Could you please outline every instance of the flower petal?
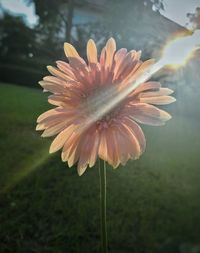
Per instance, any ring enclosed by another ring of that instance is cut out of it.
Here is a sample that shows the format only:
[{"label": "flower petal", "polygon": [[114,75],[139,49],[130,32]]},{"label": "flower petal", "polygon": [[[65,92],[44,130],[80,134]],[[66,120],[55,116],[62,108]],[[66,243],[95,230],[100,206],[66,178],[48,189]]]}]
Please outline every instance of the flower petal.
[{"label": "flower petal", "polygon": [[153,81],[149,81],[139,85],[134,91],[129,94],[129,97],[135,96],[145,91],[146,93],[148,90],[151,91],[157,89],[159,89],[161,86],[162,85],[158,82]]},{"label": "flower petal", "polygon": [[53,75],[62,79],[66,81],[71,81],[71,78],[67,75],[58,69],[54,67],[50,66],[47,66],[48,71]]},{"label": "flower petal", "polygon": [[76,125],[72,124],[71,125],[67,127],[67,128],[57,135],[55,139],[53,141],[50,147],[49,153],[53,153],[57,151],[62,148],[65,143],[70,136],[75,130],[77,127]]},{"label": "flower petal", "polygon": [[89,74],[89,70],[87,65],[83,59],[84,58],[81,58],[76,50],[71,44],[67,43],[64,44],[64,49],[65,53],[69,60],[70,67],[72,67],[73,71],[74,74],[77,80],[82,83],[86,86],[90,86],[92,80]]},{"label": "flower petal", "polygon": [[90,39],[87,44],[87,55],[88,61],[90,64],[95,63],[97,63],[97,50],[95,42],[91,39]]},{"label": "flower petal", "polygon": [[63,120],[65,121],[60,121],[60,122],[54,125],[49,127],[45,130],[41,136],[44,137],[48,137],[53,136],[57,134],[63,130],[69,125],[69,121],[67,120]]},{"label": "flower petal", "polygon": [[115,168],[117,168],[120,162],[119,151],[119,143],[117,143],[116,133],[116,129],[112,127],[111,127],[107,129],[106,134],[107,144],[108,150],[107,148],[108,158],[108,163],[114,167]]},{"label": "flower petal", "polygon": [[73,132],[64,145],[63,148],[61,158],[62,156],[62,161],[68,161],[68,166],[70,167],[76,162],[71,160],[69,163],[69,157],[73,155],[74,157],[75,153],[76,148],[77,149],[79,141],[80,143],[81,136],[78,134],[74,132]]},{"label": "flower petal", "polygon": [[78,175],[81,176],[85,171],[87,167],[89,162],[88,159],[89,161],[89,156],[91,151],[89,146],[90,146],[89,144],[91,140],[90,139],[88,135],[86,135],[84,140],[83,142],[85,146],[86,147],[82,150],[81,150],[79,159],[77,167]]},{"label": "flower petal", "polygon": [[92,138],[93,145],[90,155],[89,163],[89,167],[93,167],[96,161],[98,152],[99,144],[99,132],[97,131],[95,131],[94,136]]},{"label": "flower petal", "polygon": [[101,51],[99,62],[100,62],[101,67],[104,67],[105,63],[106,53],[106,48],[104,47]]},{"label": "flower petal", "polygon": [[168,120],[171,118],[170,114],[152,105],[151,105],[144,103],[135,103],[137,104],[133,104],[125,109],[125,114],[129,113],[130,117],[138,122],[144,124],[156,126],[163,125],[166,123],[164,122]]},{"label": "flower petal", "polygon": [[105,65],[105,69],[110,70],[112,66],[113,62],[113,57],[116,50],[116,43],[114,39],[112,38],[111,38],[107,41],[106,45],[105,50],[106,48],[106,54]]},{"label": "flower petal", "polygon": [[[120,134],[118,135],[119,141],[119,146],[121,150],[121,156],[120,161],[121,159],[122,164],[125,164],[129,158],[136,159],[140,156],[140,152],[141,152],[139,144],[135,136],[125,124],[121,124],[119,128],[119,132]],[[123,143],[123,147],[122,145]]]},{"label": "flower petal", "polygon": [[114,72],[114,79],[116,75],[121,64],[121,63],[124,59],[127,53],[127,49],[123,48],[122,48],[116,52],[114,56],[114,61],[115,65]]},{"label": "flower petal", "polygon": [[43,79],[43,81],[45,81],[60,85],[65,86],[63,87],[68,87],[68,83],[70,82],[66,81],[65,81],[57,77],[53,76],[45,76]]},{"label": "flower petal", "polygon": [[151,91],[141,92],[139,96],[139,98],[154,97],[158,96],[162,96],[169,95],[173,93],[173,90],[166,88],[161,88],[155,91]]},{"label": "flower petal", "polygon": [[126,55],[118,68],[118,69],[117,73],[115,69],[115,73],[114,77],[115,81],[116,79],[120,79],[120,77],[126,78],[131,71],[132,73],[132,70],[137,63],[136,59],[135,61],[136,52],[137,51],[133,50],[131,51]]},{"label": "flower petal", "polygon": [[66,90],[67,92],[66,87],[64,87],[64,86],[53,83],[52,83],[45,81],[39,81],[39,83],[45,90],[55,94],[61,94],[66,92]]},{"label": "flower petal", "polygon": [[75,76],[69,64],[63,61],[56,61],[57,67],[69,77],[69,79],[74,80],[76,80]]},{"label": "flower petal", "polygon": [[61,113],[57,114],[51,115],[42,120],[38,124],[36,128],[36,130],[43,130],[49,127],[51,127],[63,121],[63,119],[67,118],[68,117],[69,119],[70,114],[68,113]]},{"label": "flower petal", "polygon": [[108,149],[107,144],[106,133],[105,129],[102,129],[100,135],[100,139],[98,152],[98,156],[103,160],[107,161],[108,159],[108,153],[107,155],[108,150],[106,149]]},{"label": "flower petal", "polygon": [[53,105],[59,106],[67,109],[71,109],[73,110],[74,108],[74,114],[76,108],[79,104],[80,103],[76,100],[78,99],[73,99],[73,97],[65,96],[56,95],[52,95],[48,97],[48,102]]},{"label": "flower petal", "polygon": [[64,112],[65,112],[67,111],[60,108],[53,108],[55,109],[51,109],[43,113],[38,117],[37,122],[38,123],[39,123],[45,119],[51,116],[55,115],[59,115],[59,113]]},{"label": "flower petal", "polygon": [[123,121],[127,128],[128,127],[130,131],[132,131],[138,142],[140,147],[141,153],[143,153],[146,147],[146,140],[143,132],[141,128],[138,124],[128,117],[125,117],[123,120]]},{"label": "flower petal", "polygon": [[62,160],[68,162],[68,166],[71,167],[79,160],[81,149],[82,136],[74,133],[74,135],[70,136],[63,149],[62,156]]},{"label": "flower petal", "polygon": [[72,45],[68,43],[64,43],[64,51],[69,60],[70,66],[77,68],[75,67],[81,67],[85,66],[86,68],[86,64],[84,60],[80,56],[76,50]]},{"label": "flower petal", "polygon": [[172,103],[176,101],[177,100],[173,97],[169,96],[157,96],[155,97],[146,97],[140,98],[140,100],[142,103],[146,103],[158,105],[164,105]]},{"label": "flower petal", "polygon": [[146,61],[139,65],[136,65],[129,77],[127,81],[128,82],[132,82],[136,80],[137,80],[137,78],[147,71],[147,69],[155,63],[155,60],[154,59],[150,59]]},{"label": "flower petal", "polygon": [[67,57],[74,58],[80,58],[79,54],[78,53],[74,47],[69,43],[65,42],[64,45],[64,51]]},{"label": "flower petal", "polygon": [[129,131],[124,131],[127,136],[126,139],[127,147],[129,147],[129,153],[132,159],[138,159],[141,154],[141,150],[139,142],[134,133],[128,126],[127,128],[127,124],[123,124],[122,126]]}]

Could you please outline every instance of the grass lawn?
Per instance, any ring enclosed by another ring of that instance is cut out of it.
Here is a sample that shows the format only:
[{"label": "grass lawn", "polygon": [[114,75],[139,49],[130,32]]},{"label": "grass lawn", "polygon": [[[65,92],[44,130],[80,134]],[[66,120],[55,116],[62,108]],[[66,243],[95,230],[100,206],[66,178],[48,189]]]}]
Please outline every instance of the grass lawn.
[{"label": "grass lawn", "polygon": [[[82,177],[78,176],[75,167],[70,169],[60,160],[59,154],[47,155],[51,139],[43,139],[35,130],[35,122],[38,115],[50,107],[46,101],[46,95],[38,90],[5,84],[0,84],[0,174],[0,253],[94,253],[99,252],[99,183],[97,167],[88,170]],[[114,170],[109,167],[107,171],[108,193],[108,225],[109,253],[200,253],[200,133],[199,135],[200,121],[196,119],[178,115],[174,115],[173,119],[164,127],[143,127],[147,140],[147,150],[140,160],[128,162],[126,166]]]}]

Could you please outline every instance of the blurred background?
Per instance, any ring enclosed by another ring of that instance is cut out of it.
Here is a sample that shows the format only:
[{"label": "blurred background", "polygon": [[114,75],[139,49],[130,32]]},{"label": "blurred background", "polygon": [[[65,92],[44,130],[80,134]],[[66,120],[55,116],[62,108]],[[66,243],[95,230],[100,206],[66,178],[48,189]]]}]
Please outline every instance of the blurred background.
[{"label": "blurred background", "polygon": [[[157,59],[161,58],[163,45],[177,34],[188,35],[191,30],[200,29],[200,0],[194,0],[65,0],[0,0],[0,167],[0,253],[7,253],[95,253],[100,251],[99,208],[99,183],[97,166],[88,170],[82,177],[78,177],[75,167],[69,169],[60,159],[60,154],[48,155],[50,139],[42,139],[35,129],[37,116],[51,107],[47,102],[47,95],[41,92],[38,82],[47,74],[46,65],[54,65],[56,60],[66,60],[63,50],[63,42],[68,41],[76,47],[81,56],[85,57],[87,40],[92,37],[100,50],[108,38],[112,36],[116,39],[118,48],[123,47],[130,49],[142,50],[142,60],[152,57]],[[162,81],[163,86],[175,89],[176,103],[163,107],[172,114],[173,118],[164,127],[143,127],[147,141],[147,151],[138,161],[129,161],[126,166],[115,170],[109,167],[107,171],[108,179],[108,227],[109,253],[200,253],[200,114],[199,110],[200,106],[200,53],[196,52],[194,56],[186,65],[176,70],[164,69],[151,79]]]}]

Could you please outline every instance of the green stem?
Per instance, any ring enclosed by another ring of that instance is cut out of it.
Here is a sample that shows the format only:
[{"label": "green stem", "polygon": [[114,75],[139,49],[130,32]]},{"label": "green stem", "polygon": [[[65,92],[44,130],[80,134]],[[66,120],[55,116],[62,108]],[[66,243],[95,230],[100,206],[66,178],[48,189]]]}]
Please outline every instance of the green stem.
[{"label": "green stem", "polygon": [[99,159],[99,168],[100,186],[100,209],[101,227],[101,243],[102,253],[107,253],[107,232],[106,215],[106,162],[102,160]]}]

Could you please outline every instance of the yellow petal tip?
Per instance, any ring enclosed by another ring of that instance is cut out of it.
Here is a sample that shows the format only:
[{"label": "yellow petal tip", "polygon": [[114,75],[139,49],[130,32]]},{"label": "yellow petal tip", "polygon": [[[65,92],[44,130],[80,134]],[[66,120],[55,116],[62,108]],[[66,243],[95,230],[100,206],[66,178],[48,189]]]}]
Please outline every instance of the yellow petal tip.
[{"label": "yellow petal tip", "polygon": [[54,68],[52,66],[48,65],[47,68],[48,71],[52,70]]}]

